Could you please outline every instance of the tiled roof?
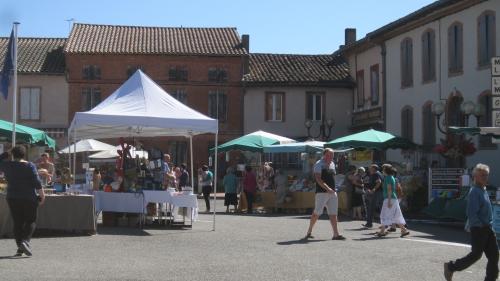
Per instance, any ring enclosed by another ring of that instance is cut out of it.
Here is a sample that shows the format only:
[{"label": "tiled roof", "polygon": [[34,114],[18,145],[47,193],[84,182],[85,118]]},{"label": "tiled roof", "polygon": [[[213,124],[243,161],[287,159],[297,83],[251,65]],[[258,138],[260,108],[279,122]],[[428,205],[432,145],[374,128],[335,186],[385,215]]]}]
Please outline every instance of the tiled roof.
[{"label": "tiled roof", "polygon": [[75,23],[71,32],[65,50],[68,53],[103,54],[153,54],[190,55],[213,55],[236,56],[248,54],[244,48],[238,35],[236,28],[201,28],[167,27],[122,26],[108,25],[82,24]]},{"label": "tiled roof", "polygon": [[347,63],[341,56],[327,55],[303,55],[281,54],[250,54],[249,69],[249,73],[244,76],[243,80],[246,85],[274,84],[295,85],[352,85],[352,80],[349,74],[349,67]]},{"label": "tiled roof", "polygon": [[[63,74],[65,70],[65,62],[63,50],[66,40],[63,38],[18,38],[18,73],[38,73]],[[0,69],[3,69],[3,66],[7,50],[9,38],[7,37],[0,37]]]}]

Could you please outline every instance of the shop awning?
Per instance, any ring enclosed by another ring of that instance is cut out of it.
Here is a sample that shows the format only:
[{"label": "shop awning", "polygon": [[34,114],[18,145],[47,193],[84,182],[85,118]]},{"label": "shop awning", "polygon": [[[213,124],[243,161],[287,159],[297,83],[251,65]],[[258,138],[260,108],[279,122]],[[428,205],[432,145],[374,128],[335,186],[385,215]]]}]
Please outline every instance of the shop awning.
[{"label": "shop awning", "polygon": [[[29,144],[44,146],[48,146],[54,148],[56,144],[54,139],[48,136],[46,132],[37,129],[22,125],[16,124],[16,142],[28,143]],[[8,141],[12,141],[12,123],[4,120],[0,120],[0,136]]]},{"label": "shop awning", "polygon": [[498,140],[500,140],[500,127],[450,127],[448,128],[451,133],[460,134],[477,135],[490,136]]},{"label": "shop awning", "polygon": [[[254,152],[263,152],[263,147],[275,144],[279,144],[292,143],[296,141],[285,137],[262,131],[257,131],[252,133],[251,133],[235,139],[218,146],[218,152],[225,152],[233,150],[238,150]],[[213,152],[214,148],[209,151]]]},{"label": "shop awning", "polygon": [[350,135],[333,140],[325,144],[325,147],[337,149],[339,148],[370,149],[384,150],[387,149],[412,149],[416,147],[416,144],[405,138],[399,137],[386,132],[379,131],[372,129]]}]

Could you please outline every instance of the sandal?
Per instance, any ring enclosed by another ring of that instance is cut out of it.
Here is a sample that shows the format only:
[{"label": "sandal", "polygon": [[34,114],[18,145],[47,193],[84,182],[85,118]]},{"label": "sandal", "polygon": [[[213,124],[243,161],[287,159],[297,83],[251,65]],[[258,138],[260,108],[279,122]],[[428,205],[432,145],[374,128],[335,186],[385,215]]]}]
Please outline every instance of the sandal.
[{"label": "sandal", "polygon": [[410,234],[410,233],[411,232],[407,231],[403,233],[401,233],[400,237],[402,238]]},{"label": "sandal", "polygon": [[311,233],[307,233],[305,237],[302,239],[306,240],[309,239],[313,239],[314,237]]},{"label": "sandal", "polygon": [[332,240],[346,240],[346,238],[344,236],[340,235],[336,236],[334,236],[333,235]]}]

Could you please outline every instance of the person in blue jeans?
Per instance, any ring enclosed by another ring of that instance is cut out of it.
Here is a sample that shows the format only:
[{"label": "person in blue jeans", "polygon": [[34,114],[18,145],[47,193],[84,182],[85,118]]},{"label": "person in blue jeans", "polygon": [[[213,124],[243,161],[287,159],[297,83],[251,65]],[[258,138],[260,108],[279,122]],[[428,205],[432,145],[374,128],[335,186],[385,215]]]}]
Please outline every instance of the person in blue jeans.
[{"label": "person in blue jeans", "polygon": [[493,222],[492,207],[486,188],[489,175],[489,166],[482,164],[477,164],[473,170],[473,184],[468,195],[466,212],[467,218],[466,229],[470,231],[471,243],[471,252],[464,257],[451,262],[444,263],[444,275],[446,280],[451,281],[454,271],[461,271],[467,268],[479,260],[484,252],[488,260],[487,264],[485,281],[497,280],[499,269],[498,265],[499,255],[497,240],[495,233],[492,227]]}]

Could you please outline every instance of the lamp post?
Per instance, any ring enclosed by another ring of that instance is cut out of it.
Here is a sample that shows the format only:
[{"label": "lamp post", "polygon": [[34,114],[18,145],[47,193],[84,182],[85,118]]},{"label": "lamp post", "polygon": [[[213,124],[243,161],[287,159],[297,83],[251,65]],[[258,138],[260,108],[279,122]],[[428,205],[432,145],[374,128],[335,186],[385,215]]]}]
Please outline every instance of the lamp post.
[{"label": "lamp post", "polygon": [[320,138],[325,141],[329,139],[332,131],[333,125],[334,127],[335,121],[331,118],[327,120],[326,121],[323,115],[319,128],[319,132],[317,136],[312,136],[310,132],[311,129],[313,125],[313,121],[309,120],[309,119],[304,122],[304,124],[307,130],[307,134],[309,139],[318,139]]},{"label": "lamp post", "polygon": [[[476,104],[471,101],[467,101],[462,103],[460,109],[465,118],[465,126],[468,126],[469,120],[470,115],[474,115],[476,117],[477,125],[479,125],[479,120],[484,114],[484,107],[480,104]],[[437,126],[439,131],[444,134],[447,134],[448,126],[443,129],[441,126],[441,117],[444,112],[445,105],[440,101],[433,104],[432,108],[432,112],[436,117]]]}]

